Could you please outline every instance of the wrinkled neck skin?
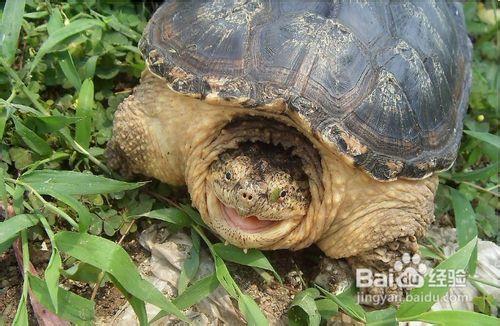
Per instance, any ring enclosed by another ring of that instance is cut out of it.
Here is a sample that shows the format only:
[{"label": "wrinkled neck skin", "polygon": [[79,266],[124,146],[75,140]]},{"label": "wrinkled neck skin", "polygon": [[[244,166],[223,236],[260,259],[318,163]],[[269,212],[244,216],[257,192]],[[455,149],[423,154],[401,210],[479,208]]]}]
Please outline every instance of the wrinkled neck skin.
[{"label": "wrinkled neck skin", "polygon": [[[140,84],[116,113],[114,135],[121,144],[120,135],[132,116],[148,141],[141,145],[140,160],[130,163],[134,172],[153,177],[170,184],[187,184],[193,205],[198,209],[204,221],[216,232],[232,244],[244,248],[279,249],[284,248],[296,250],[306,247],[316,242],[325,253],[332,257],[347,257],[382,245],[402,235],[422,235],[433,218],[433,200],[437,182],[435,177],[417,181],[401,180],[380,183],[354,167],[344,158],[336,155],[313,135],[307,127],[300,124],[301,119],[293,114],[288,117],[282,114],[284,107],[265,108],[261,110],[232,107],[223,107],[228,103],[209,103],[175,93],[169,90],[164,82],[149,74],[145,74]],[[268,229],[250,234],[243,233],[225,224],[221,217],[220,203],[208,181],[210,164],[222,153],[230,148],[236,148],[242,139],[222,130],[232,119],[245,115],[257,115],[271,118],[293,127],[306,136],[319,155],[319,166],[310,166],[308,171],[311,200],[305,216],[282,221]]]}]

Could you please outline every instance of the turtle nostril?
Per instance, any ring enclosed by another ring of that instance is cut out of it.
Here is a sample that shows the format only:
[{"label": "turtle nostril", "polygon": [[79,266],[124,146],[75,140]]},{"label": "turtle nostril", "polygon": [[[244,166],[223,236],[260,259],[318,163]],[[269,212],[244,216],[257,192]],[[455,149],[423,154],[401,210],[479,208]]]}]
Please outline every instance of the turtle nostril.
[{"label": "turtle nostril", "polygon": [[243,198],[246,198],[248,196],[246,195],[248,194],[244,193],[242,194]]},{"label": "turtle nostril", "polygon": [[252,196],[250,194],[248,197],[248,200],[252,200]]}]

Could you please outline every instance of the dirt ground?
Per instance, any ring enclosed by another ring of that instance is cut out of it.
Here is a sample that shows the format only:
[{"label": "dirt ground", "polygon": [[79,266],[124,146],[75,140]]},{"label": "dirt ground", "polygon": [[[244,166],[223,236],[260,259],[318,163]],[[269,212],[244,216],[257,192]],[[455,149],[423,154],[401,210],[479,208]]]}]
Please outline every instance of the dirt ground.
[{"label": "dirt ground", "polygon": [[[11,248],[0,255],[0,325],[2,325],[2,320],[7,325],[12,324],[17,309],[17,305],[21,296],[23,279],[19,271],[17,263],[13,249]],[[96,301],[96,317],[112,316],[125,304],[126,300],[124,296],[115,288],[111,284],[107,284],[97,290]],[[41,242],[35,242],[30,244],[30,256],[35,267],[38,272],[43,271],[50,257],[50,251],[36,249],[41,247]],[[135,234],[133,234],[122,244],[124,248],[135,262],[143,261],[149,253],[135,240]],[[90,298],[94,287],[85,283],[69,280],[65,280],[62,285],[71,291],[86,298]],[[37,322],[29,305],[28,306],[28,311],[30,319],[30,325],[37,325]]]}]

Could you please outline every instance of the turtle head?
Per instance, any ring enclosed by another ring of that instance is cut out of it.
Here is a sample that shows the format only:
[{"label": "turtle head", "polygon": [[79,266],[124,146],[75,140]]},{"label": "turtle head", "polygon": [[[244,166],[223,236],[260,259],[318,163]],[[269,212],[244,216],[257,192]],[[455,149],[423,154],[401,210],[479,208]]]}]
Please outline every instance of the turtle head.
[{"label": "turtle head", "polygon": [[300,159],[294,157],[281,147],[258,142],[241,144],[237,149],[228,150],[222,154],[211,164],[209,172],[209,183],[221,205],[221,212],[232,225],[246,231],[257,231],[270,226],[277,221],[291,219],[296,219],[305,215],[310,202],[309,188],[307,175],[302,171]]}]

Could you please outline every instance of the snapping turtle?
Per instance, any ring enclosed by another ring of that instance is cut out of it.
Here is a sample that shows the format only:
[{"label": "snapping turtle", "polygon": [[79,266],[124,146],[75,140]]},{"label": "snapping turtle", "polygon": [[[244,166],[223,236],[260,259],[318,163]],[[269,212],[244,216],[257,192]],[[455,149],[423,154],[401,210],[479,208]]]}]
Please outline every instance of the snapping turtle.
[{"label": "snapping turtle", "polygon": [[386,272],[403,253],[418,251],[416,240],[433,220],[433,201],[437,183],[435,172],[448,169],[455,160],[462,132],[462,121],[467,105],[471,75],[471,45],[466,33],[461,5],[450,1],[387,2],[267,1],[227,1],[210,2],[190,1],[168,1],[155,12],[142,37],[140,48],[148,66],[134,92],[120,106],[115,115],[113,137],[108,146],[109,164],[115,168],[152,177],[173,185],[186,184],[194,205],[211,228],[229,242],[240,247],[269,249],[286,248],[296,250],[315,243],[331,258],[347,257],[353,268],[364,267]]}]

